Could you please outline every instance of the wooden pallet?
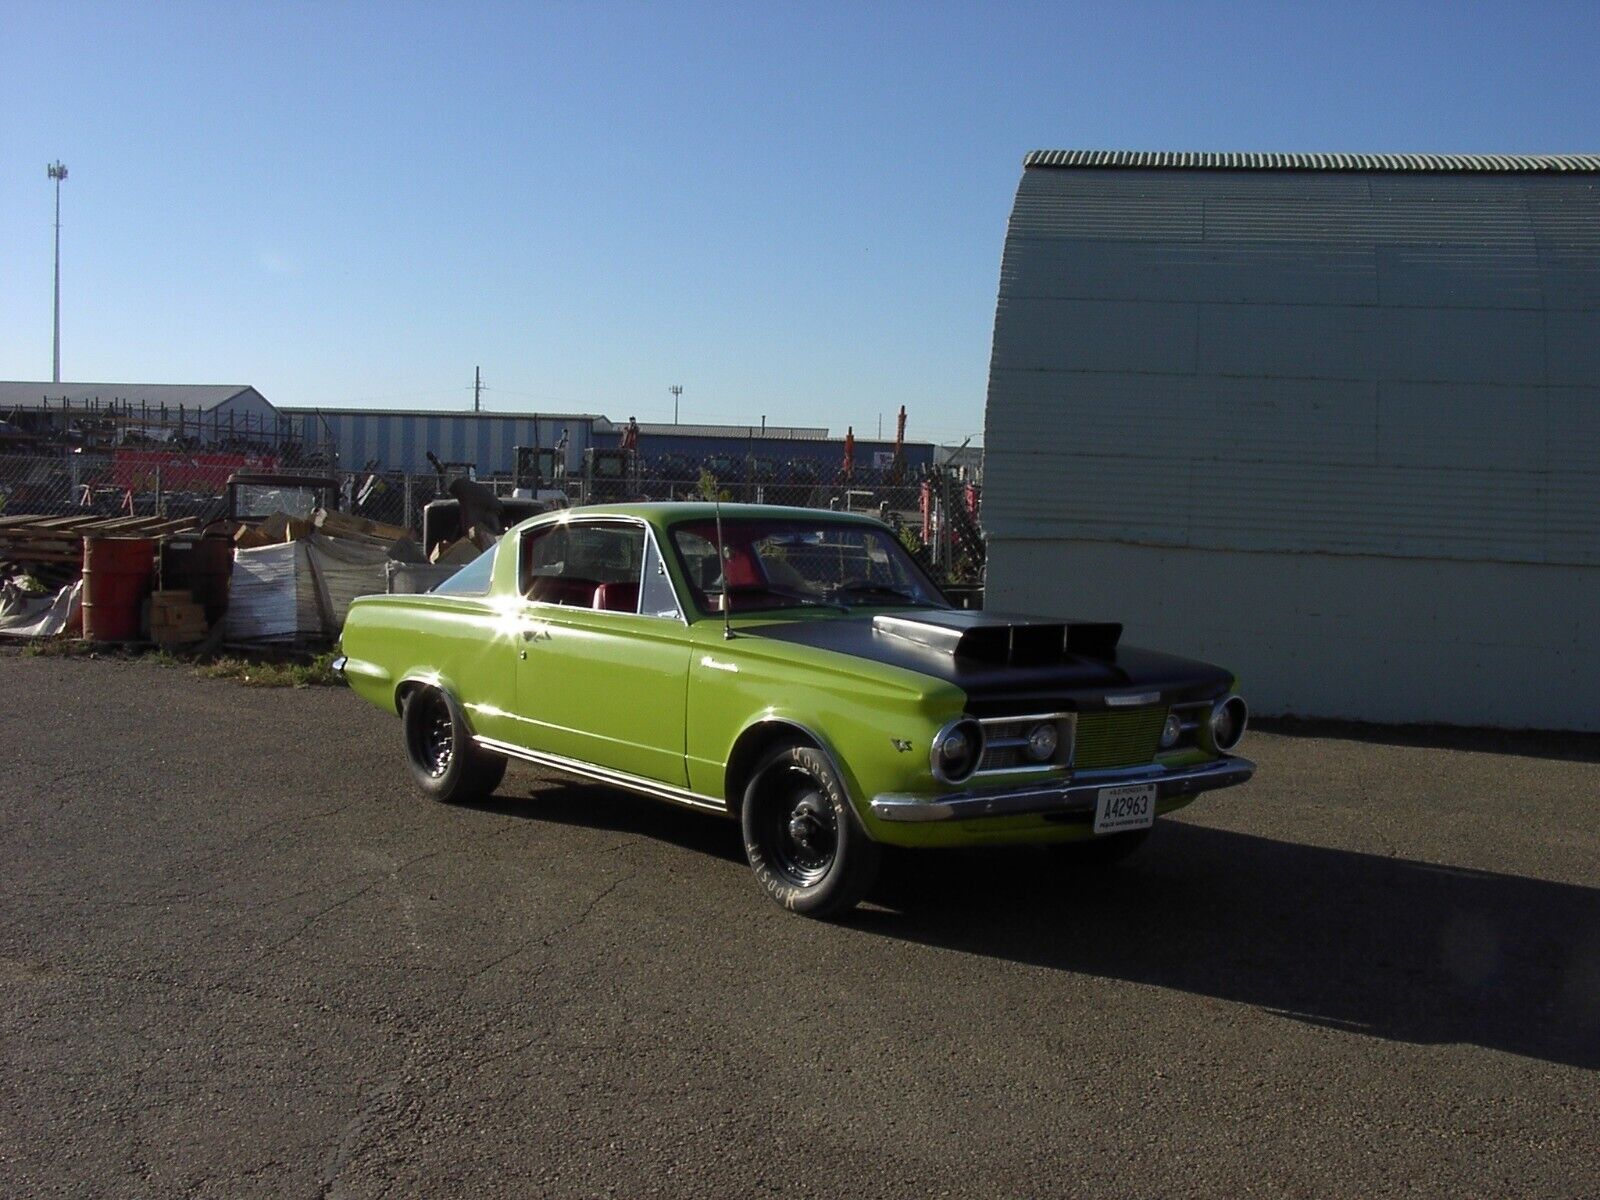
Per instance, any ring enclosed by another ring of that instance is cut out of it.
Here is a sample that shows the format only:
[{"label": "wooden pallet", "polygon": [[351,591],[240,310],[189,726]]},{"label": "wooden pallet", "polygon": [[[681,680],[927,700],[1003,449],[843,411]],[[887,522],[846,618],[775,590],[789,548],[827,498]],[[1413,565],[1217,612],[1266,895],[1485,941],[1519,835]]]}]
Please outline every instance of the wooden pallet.
[{"label": "wooden pallet", "polygon": [[196,518],[69,516],[42,516],[14,515],[0,518],[0,559],[21,563],[82,564],[83,537],[158,537],[197,530],[200,524]]}]

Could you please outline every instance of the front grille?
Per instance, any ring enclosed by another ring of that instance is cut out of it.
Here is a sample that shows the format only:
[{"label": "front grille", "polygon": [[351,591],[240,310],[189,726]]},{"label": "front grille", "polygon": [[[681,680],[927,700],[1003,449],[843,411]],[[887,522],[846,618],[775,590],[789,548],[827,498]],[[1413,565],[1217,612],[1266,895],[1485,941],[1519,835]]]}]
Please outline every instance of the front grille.
[{"label": "front grille", "polygon": [[[977,773],[1036,771],[1066,764],[1070,756],[1073,742],[1073,727],[1071,714],[1038,714],[1021,718],[988,718],[982,720],[985,746]],[[1047,720],[1056,724],[1059,740],[1057,752],[1051,761],[1040,763],[1026,756],[1025,749],[1028,736],[1039,723]]]},{"label": "front grille", "polygon": [[1077,743],[1073,766],[1078,769],[1090,770],[1149,764],[1156,754],[1167,711],[1164,706],[1149,706],[1134,709],[1079,712],[1077,720]]}]

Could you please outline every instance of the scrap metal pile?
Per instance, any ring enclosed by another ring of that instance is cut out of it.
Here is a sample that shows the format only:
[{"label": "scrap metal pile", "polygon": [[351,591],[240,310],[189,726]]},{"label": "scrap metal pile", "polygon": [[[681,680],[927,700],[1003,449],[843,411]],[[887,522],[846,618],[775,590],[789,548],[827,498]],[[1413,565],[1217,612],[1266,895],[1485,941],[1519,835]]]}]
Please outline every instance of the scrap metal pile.
[{"label": "scrap metal pile", "polygon": [[262,517],[219,517],[204,523],[194,516],[0,515],[0,635],[39,637],[77,634],[90,641],[142,642],[177,647],[267,644],[320,645],[336,637],[355,595],[398,590],[425,591],[477,554],[470,542],[439,564],[430,563],[409,530],[318,506],[303,517],[277,511]]}]

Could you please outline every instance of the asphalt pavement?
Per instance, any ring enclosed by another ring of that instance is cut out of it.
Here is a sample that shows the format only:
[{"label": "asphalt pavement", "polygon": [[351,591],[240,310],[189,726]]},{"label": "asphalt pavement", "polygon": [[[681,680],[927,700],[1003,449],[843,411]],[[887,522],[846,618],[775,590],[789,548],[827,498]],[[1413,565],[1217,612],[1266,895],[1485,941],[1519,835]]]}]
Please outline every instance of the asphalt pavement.
[{"label": "asphalt pavement", "polygon": [[255,690],[152,664],[7,655],[0,669],[0,1196],[547,1196],[1600,1196],[1600,750],[1595,740],[1306,726],[1245,739],[1261,770],[1249,786],[1200,799],[1121,869],[1077,879],[1040,851],[892,855],[868,905],[837,925],[798,919],[765,900],[747,870],[732,823],[514,767],[492,804],[449,809],[412,793],[401,757],[399,724],[341,689]]}]

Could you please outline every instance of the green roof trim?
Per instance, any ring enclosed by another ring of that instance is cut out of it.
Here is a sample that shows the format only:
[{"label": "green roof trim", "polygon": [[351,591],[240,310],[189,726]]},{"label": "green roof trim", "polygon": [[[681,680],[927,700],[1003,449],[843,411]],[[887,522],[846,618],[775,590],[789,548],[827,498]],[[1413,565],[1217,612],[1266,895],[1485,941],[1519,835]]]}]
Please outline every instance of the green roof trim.
[{"label": "green roof trim", "polygon": [[1031,151],[1024,159],[1024,168],[1144,168],[1210,170],[1296,170],[1309,171],[1585,173],[1600,172],[1600,154],[1564,155],[1490,155],[1245,153],[1060,150]]}]

